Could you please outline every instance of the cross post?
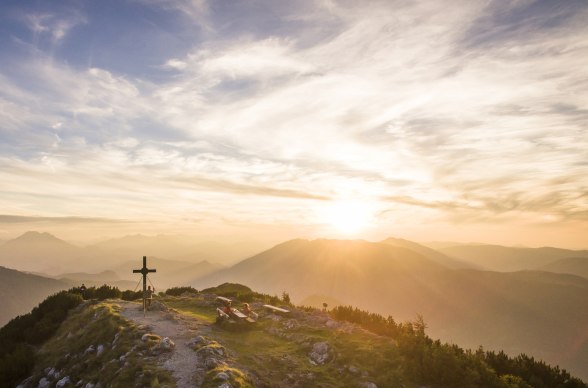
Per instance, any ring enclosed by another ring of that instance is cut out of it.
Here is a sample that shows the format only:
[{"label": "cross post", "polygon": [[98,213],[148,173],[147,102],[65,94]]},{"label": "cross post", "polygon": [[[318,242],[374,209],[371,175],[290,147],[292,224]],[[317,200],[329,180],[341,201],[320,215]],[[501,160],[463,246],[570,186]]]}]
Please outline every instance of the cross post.
[{"label": "cross post", "polygon": [[144,315],[145,317],[146,307],[146,300],[147,274],[156,272],[156,269],[148,269],[147,267],[146,260],[147,260],[146,256],[143,256],[143,267],[140,269],[133,270],[133,273],[141,273],[143,277],[143,307]]}]

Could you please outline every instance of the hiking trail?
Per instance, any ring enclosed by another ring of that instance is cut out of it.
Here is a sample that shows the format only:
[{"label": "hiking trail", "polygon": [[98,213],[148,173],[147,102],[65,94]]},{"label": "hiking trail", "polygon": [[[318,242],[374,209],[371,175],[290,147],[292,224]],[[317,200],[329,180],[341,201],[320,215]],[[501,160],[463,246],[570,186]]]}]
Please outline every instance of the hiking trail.
[{"label": "hiking trail", "polygon": [[149,331],[162,337],[168,337],[176,344],[171,352],[163,353],[158,357],[164,369],[168,370],[176,380],[177,388],[185,388],[197,386],[197,381],[202,380],[197,369],[198,359],[196,352],[187,344],[190,340],[199,335],[205,335],[211,331],[210,324],[196,318],[187,316],[168,308],[159,302],[155,302],[144,317],[141,303],[124,301],[120,301],[121,311],[121,316],[139,325],[146,325]]}]

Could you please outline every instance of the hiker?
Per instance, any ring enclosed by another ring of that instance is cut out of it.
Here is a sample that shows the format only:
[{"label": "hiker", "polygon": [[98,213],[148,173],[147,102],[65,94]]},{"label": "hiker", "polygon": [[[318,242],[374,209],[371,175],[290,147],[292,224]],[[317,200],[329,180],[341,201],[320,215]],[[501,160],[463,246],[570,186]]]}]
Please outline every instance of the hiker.
[{"label": "hiker", "polygon": [[147,306],[150,306],[153,296],[155,290],[150,287],[152,286],[148,286],[146,293]]},{"label": "hiker", "polygon": [[223,312],[230,316],[232,312],[231,303],[231,301],[227,301],[229,302],[226,302],[224,308],[223,307]]},{"label": "hiker", "polygon": [[79,289],[83,299],[85,299],[85,293],[87,288],[86,287],[84,283],[82,283],[81,287]]},{"label": "hiker", "polygon": [[248,303],[244,303],[243,305],[242,312],[249,317],[255,320],[257,320],[258,316],[258,314],[253,311]]}]

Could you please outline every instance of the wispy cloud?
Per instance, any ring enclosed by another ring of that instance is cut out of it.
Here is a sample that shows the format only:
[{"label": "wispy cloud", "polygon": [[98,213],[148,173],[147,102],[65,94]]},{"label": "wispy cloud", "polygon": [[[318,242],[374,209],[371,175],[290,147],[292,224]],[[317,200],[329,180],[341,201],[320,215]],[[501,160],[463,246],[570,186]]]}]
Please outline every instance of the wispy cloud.
[{"label": "wispy cloud", "polygon": [[[186,51],[158,56],[152,73],[121,73],[109,67],[72,65],[63,54],[48,50],[23,59],[21,67],[0,72],[1,177],[8,184],[0,193],[0,204],[22,215],[48,204],[63,216],[110,217],[115,214],[153,219],[199,212],[198,220],[223,218],[273,223],[271,214],[280,213],[280,223],[310,220],[317,201],[341,198],[372,202],[379,210],[380,230],[385,230],[416,208],[435,222],[471,222],[504,223],[504,217],[561,222],[582,220],[588,207],[586,154],[588,113],[585,61],[588,49],[588,7],[582,2],[511,1],[499,2],[473,1],[457,5],[450,2],[317,2],[237,4],[231,7],[211,2],[139,1],[136,5],[178,14],[177,30],[166,32],[183,41],[192,40]],[[92,12],[66,18],[54,13],[29,13],[25,23],[31,31],[65,47],[68,33],[93,22]],[[62,200],[24,202],[8,193],[31,194],[35,183]],[[195,35],[192,27],[181,30],[187,19],[201,27]],[[96,47],[96,51],[108,56],[108,47]],[[145,25],[158,25],[155,15]],[[78,204],[66,207],[73,198]]]},{"label": "wispy cloud", "polygon": [[67,35],[72,29],[78,25],[86,23],[87,19],[80,13],[73,10],[68,10],[68,12],[52,13],[53,12],[39,13],[22,13],[21,17],[34,36],[32,43],[39,44],[44,39],[48,39],[51,44],[59,44]]}]

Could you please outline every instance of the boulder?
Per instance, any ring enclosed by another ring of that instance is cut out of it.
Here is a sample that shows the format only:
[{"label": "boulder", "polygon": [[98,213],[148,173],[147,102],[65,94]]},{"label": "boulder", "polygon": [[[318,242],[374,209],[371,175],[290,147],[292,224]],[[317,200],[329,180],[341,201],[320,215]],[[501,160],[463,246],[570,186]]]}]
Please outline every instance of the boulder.
[{"label": "boulder", "polygon": [[330,357],[329,352],[329,345],[325,342],[318,342],[313,345],[312,351],[309,354],[310,362],[315,365],[321,365],[328,361]]},{"label": "boulder", "polygon": [[175,347],[175,343],[168,337],[164,337],[160,344],[161,347],[166,350],[170,350]]},{"label": "boulder", "polygon": [[227,366],[227,364],[221,359],[215,357],[211,357],[204,360],[204,365],[208,371],[209,370],[210,370]]},{"label": "boulder", "polygon": [[45,377],[44,377],[39,380],[37,388],[48,388],[51,384],[51,382]]},{"label": "boulder", "polygon": [[55,387],[57,388],[61,388],[67,385],[67,384],[71,384],[71,382],[69,376],[65,376],[57,382]]},{"label": "boulder", "polygon": [[188,342],[187,343],[188,346],[193,347],[198,347],[203,346],[208,344],[208,342],[205,337],[201,336],[197,336]]},{"label": "boulder", "polygon": [[59,378],[59,372],[54,368],[47,368],[46,367],[45,372],[48,377]]}]

